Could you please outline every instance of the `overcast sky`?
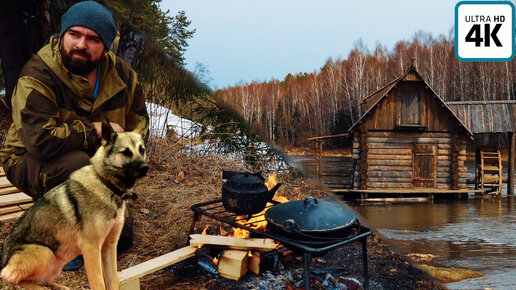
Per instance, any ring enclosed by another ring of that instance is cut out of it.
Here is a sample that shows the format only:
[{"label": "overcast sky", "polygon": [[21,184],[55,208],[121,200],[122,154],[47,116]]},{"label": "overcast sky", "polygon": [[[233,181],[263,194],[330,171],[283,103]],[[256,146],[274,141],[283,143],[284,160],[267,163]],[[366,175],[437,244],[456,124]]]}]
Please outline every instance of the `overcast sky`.
[{"label": "overcast sky", "polygon": [[184,10],[191,23],[190,27],[198,30],[189,41],[189,46],[185,55],[188,70],[193,71],[199,62],[209,70],[210,86],[215,89],[228,87],[241,83],[269,81],[274,78],[281,80],[289,73],[308,72],[317,72],[330,57],[334,59],[345,59],[360,38],[370,51],[379,43],[391,51],[398,40],[410,40],[416,31],[422,30],[436,37],[449,34],[454,24],[454,6],[460,1],[450,0],[380,0],[358,1],[328,0],[162,0],[161,5],[162,10],[170,10],[170,15],[176,15],[178,11]]}]

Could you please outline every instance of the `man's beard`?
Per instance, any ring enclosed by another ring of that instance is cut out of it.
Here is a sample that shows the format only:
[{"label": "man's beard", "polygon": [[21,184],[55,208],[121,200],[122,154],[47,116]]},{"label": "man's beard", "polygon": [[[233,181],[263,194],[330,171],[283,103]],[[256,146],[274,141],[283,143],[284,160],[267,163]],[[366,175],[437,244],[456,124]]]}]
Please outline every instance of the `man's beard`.
[{"label": "man's beard", "polygon": [[[68,53],[61,47],[61,53],[63,65],[72,73],[77,75],[84,76],[94,70],[100,63],[103,57],[101,57],[96,60],[91,60],[91,55],[84,50],[73,49]],[[88,58],[84,59],[73,58],[74,53]]]}]

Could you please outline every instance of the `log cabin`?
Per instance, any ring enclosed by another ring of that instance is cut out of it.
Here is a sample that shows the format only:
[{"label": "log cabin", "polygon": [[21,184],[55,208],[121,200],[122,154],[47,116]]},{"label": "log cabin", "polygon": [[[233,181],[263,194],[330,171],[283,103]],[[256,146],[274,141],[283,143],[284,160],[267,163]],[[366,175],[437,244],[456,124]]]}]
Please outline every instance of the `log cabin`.
[{"label": "log cabin", "polygon": [[413,66],[406,73],[363,100],[365,112],[348,132],[353,141],[353,188],[364,190],[408,190],[412,189],[439,190],[457,190],[466,189],[467,169],[465,165],[467,143],[473,139],[473,134],[463,122],[423,79]]},{"label": "log cabin", "polygon": [[[353,167],[351,175],[350,189],[332,189],[338,193],[360,193],[363,199],[370,193],[392,193],[396,195],[424,193],[432,197],[436,193],[456,193],[456,197],[467,197],[467,193],[476,193],[495,192],[500,195],[502,187],[502,160],[500,148],[508,148],[508,179],[503,181],[508,183],[507,194],[514,195],[514,176],[516,140],[516,100],[444,102],[419,74],[415,67],[411,66],[406,73],[362,100],[362,109],[365,113],[360,118],[345,134],[314,137],[306,140],[315,142],[316,176],[319,182],[321,176],[322,142],[334,138],[351,138]],[[467,152],[475,152],[475,190],[468,187],[468,183]]]}]

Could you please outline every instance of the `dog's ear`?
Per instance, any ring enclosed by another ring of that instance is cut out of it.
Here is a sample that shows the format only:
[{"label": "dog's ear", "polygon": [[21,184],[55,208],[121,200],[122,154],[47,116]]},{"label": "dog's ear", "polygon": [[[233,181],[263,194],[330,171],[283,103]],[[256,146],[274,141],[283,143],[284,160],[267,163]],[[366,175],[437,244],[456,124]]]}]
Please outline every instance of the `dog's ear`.
[{"label": "dog's ear", "polygon": [[149,125],[149,121],[147,117],[141,117],[137,125],[136,124],[136,128],[131,131],[133,132],[144,135],[144,131],[148,129]]},{"label": "dog's ear", "polygon": [[110,124],[109,120],[106,118],[104,118],[102,122],[102,140],[104,140],[105,144],[111,144],[115,142],[117,135],[117,133],[115,132]]}]

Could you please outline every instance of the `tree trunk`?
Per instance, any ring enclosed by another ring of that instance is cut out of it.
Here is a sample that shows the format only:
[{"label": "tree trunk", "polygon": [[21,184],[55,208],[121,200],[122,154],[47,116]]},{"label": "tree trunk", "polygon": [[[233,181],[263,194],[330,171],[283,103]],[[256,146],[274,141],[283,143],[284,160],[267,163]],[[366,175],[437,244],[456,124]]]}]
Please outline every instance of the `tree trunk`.
[{"label": "tree trunk", "polygon": [[13,89],[17,81],[18,75],[26,61],[42,47],[44,43],[48,38],[52,30],[50,23],[50,17],[47,0],[38,1],[36,0],[2,0],[0,3],[0,58],[2,61],[6,90],[6,97],[9,105]]}]

